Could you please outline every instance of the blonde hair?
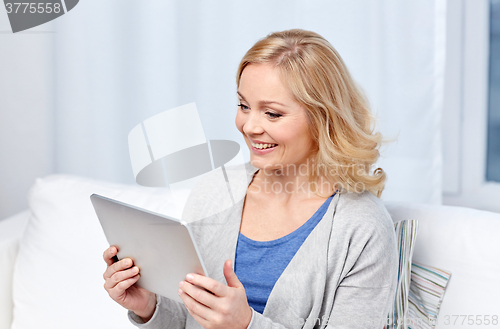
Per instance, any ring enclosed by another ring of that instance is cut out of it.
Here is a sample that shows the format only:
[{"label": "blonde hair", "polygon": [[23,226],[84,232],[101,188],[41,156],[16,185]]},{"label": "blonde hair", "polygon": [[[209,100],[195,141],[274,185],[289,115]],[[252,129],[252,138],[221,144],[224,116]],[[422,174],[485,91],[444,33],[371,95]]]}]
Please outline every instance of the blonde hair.
[{"label": "blonde hair", "polygon": [[[282,81],[289,89],[297,102],[306,109],[312,137],[317,143],[313,161],[317,168],[323,168],[324,173],[320,174],[319,170],[312,170],[309,176],[309,182],[316,182],[321,176],[342,192],[357,192],[368,191],[379,197],[383,191],[386,178],[385,172],[379,167],[370,173],[372,167],[378,159],[382,136],[373,130],[374,120],[370,112],[368,103],[362,92],[353,80],[340,56],[330,43],[317,33],[298,29],[272,33],[255,44],[245,55],[239,65],[237,73],[237,84],[238,88],[243,69],[251,64],[269,63],[279,69]],[[316,188],[312,189],[318,193]]]}]

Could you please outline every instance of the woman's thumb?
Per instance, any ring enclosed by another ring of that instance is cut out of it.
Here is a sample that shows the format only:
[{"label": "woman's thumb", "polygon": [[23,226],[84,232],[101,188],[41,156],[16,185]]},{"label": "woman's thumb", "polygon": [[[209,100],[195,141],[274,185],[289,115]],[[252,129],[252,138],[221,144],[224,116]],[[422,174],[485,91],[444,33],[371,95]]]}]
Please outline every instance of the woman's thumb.
[{"label": "woman's thumb", "polygon": [[232,263],[231,260],[227,260],[224,264],[223,272],[227,283],[229,287],[240,288],[242,285],[234,271],[232,267]]}]

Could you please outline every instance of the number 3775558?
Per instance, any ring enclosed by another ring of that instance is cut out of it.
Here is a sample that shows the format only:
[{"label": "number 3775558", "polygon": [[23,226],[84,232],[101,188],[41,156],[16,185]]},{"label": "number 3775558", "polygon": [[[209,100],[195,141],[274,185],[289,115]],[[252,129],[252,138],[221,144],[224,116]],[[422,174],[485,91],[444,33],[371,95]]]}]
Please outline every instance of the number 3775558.
[{"label": "number 3775558", "polygon": [[5,3],[6,9],[8,14],[13,13],[29,13],[33,14],[38,13],[48,13],[46,14],[55,13],[60,13],[62,9],[60,3],[43,3],[38,2],[34,3]]},{"label": "number 3775558", "polygon": [[475,326],[484,325],[486,326],[491,325],[495,326],[499,324],[498,315],[444,315],[444,325],[473,325]]}]

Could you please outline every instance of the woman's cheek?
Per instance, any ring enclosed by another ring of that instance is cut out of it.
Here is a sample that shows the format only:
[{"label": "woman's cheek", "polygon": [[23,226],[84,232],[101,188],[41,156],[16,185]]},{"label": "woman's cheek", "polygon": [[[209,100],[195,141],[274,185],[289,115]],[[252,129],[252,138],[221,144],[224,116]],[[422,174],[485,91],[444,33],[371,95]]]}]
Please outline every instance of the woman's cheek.
[{"label": "woman's cheek", "polygon": [[240,112],[241,111],[238,111],[235,120],[235,124],[237,128],[240,132],[240,133],[244,134],[243,131],[243,129],[244,121]]}]

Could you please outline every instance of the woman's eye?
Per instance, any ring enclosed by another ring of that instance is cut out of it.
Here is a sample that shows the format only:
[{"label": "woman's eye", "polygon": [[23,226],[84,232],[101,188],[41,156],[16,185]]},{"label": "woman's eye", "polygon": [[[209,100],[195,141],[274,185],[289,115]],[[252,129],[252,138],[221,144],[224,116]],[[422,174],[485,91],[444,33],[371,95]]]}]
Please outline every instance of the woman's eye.
[{"label": "woman's eye", "polygon": [[266,112],[266,113],[270,118],[275,119],[273,118],[278,118],[282,116],[283,115],[271,112]]},{"label": "woman's eye", "polygon": [[243,110],[248,110],[249,108],[249,107],[240,103],[238,106],[239,107]]}]

